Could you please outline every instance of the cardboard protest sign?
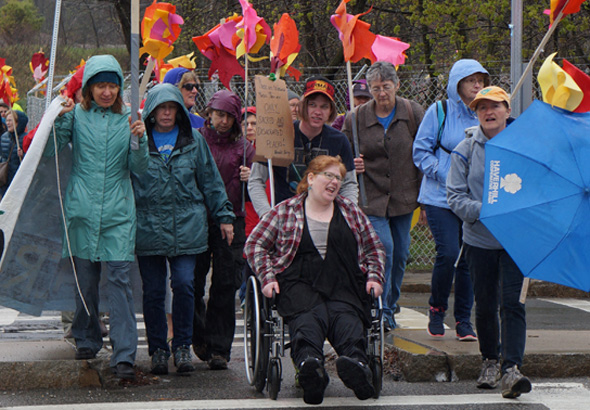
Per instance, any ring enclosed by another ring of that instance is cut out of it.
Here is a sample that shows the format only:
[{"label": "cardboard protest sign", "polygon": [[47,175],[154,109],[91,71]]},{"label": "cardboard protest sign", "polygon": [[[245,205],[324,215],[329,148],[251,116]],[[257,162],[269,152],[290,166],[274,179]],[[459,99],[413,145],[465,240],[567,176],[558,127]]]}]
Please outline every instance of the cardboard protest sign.
[{"label": "cardboard protest sign", "polygon": [[255,161],[265,161],[272,158],[273,165],[284,166],[289,166],[294,158],[294,129],[287,97],[287,87],[285,81],[280,79],[272,80],[264,76],[255,76],[257,124],[256,129],[256,152]]}]

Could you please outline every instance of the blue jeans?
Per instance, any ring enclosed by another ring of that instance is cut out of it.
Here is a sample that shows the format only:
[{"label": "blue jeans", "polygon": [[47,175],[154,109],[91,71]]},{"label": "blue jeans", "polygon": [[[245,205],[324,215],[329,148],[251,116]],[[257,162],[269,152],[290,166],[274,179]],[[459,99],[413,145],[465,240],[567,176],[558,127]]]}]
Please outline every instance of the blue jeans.
[{"label": "blue jeans", "polygon": [[172,290],[172,320],[174,331],[174,336],[172,342],[172,352],[182,346],[190,346],[192,342],[193,319],[194,309],[194,272],[196,255],[181,255],[176,257],[156,256],[137,256],[142,279],[143,293],[143,311],[150,357],[159,349],[169,351],[167,340],[167,324],[165,304],[167,280],[167,270],[166,261],[170,266],[170,282]]},{"label": "blue jeans", "polygon": [[385,283],[382,298],[384,319],[388,321],[390,327],[395,328],[395,323],[393,316],[399,297],[407,260],[409,254],[411,221],[413,213],[391,217],[384,217],[368,216],[379,238],[383,244],[386,252],[385,277]]},{"label": "blue jeans", "polygon": [[471,312],[474,300],[472,283],[468,267],[463,254],[456,269],[454,265],[459,255],[462,242],[462,221],[451,210],[435,206],[425,205],[428,223],[436,245],[436,258],[432,273],[430,305],[435,308],[442,308],[445,312],[448,308],[448,300],[454,280],[455,284],[455,292],[454,313],[456,322],[470,322]]},{"label": "blue jeans", "polygon": [[[523,275],[512,259],[505,250],[492,250],[475,247],[464,244],[466,259],[473,278],[474,291],[476,304],[476,325],[480,350],[483,358],[498,360],[500,356],[500,346],[499,341],[501,335],[502,367],[503,374],[507,368],[517,365],[521,367],[525,349],[526,335],[526,318],[525,305],[520,303],[519,299],[523,280]],[[500,310],[501,324],[501,332],[499,326],[498,309]]]},{"label": "blue jeans", "polygon": [[[129,272],[130,262],[124,261],[106,261],[107,271],[107,295],[110,327],[109,334],[113,350],[110,361],[110,366],[113,367],[122,362],[134,364],[137,348],[137,328]],[[77,348],[89,348],[96,353],[102,348],[103,342],[99,322],[99,286],[101,271],[101,263],[74,257],[74,261],[80,287],[90,314],[88,315],[78,294],[76,296],[76,310],[72,324],[72,334],[75,339]]]}]

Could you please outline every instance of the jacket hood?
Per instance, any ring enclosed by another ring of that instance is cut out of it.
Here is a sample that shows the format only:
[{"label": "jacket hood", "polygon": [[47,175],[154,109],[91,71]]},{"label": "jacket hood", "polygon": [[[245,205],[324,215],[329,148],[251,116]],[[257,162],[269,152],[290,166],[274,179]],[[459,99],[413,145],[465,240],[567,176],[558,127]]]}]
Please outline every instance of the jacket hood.
[{"label": "jacket hood", "polygon": [[162,83],[173,84],[171,85],[177,86],[181,79],[184,74],[190,71],[187,69],[182,67],[178,67],[172,69],[167,72],[166,73]]},{"label": "jacket hood", "polygon": [[185,106],[181,92],[178,88],[171,84],[166,84],[162,83],[155,86],[148,93],[142,113],[142,117],[147,126],[153,124],[152,122],[148,120],[152,113],[158,105],[168,101],[176,102],[180,108],[177,112],[176,124],[182,129],[191,128],[189,113]]},{"label": "jacket hood", "polygon": [[220,90],[214,94],[208,102],[207,107],[216,110],[224,111],[228,113],[233,116],[237,124],[240,125],[242,121],[241,110],[241,102],[238,96],[234,93],[228,90]]},{"label": "jacket hood", "polygon": [[109,71],[110,72],[115,72],[119,78],[120,83],[122,88],[124,81],[123,73],[121,67],[116,59],[111,55],[96,55],[89,59],[84,67],[84,70],[82,84],[82,89],[85,90],[86,89],[88,80],[97,74],[101,72]]},{"label": "jacket hood", "polygon": [[458,91],[458,83],[464,78],[476,73],[483,73],[489,76],[488,72],[478,61],[471,59],[461,59],[454,64],[449,73],[449,80],[447,90],[448,99],[455,102],[459,101],[460,97]]},{"label": "jacket hood", "polygon": [[16,110],[12,111],[15,112],[17,116],[17,123],[16,130],[19,137],[20,139],[24,136],[27,124],[28,124],[28,119],[27,115],[23,112],[21,111]]}]

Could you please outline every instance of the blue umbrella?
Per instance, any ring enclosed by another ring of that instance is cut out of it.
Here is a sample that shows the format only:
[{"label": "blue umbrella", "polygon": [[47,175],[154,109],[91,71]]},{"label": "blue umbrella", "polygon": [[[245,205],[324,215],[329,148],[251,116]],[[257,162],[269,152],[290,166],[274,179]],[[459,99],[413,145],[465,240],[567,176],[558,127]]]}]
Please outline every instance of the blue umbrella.
[{"label": "blue umbrella", "polygon": [[560,109],[539,101],[535,101],[526,111],[503,131],[486,144],[485,152],[486,164],[481,221],[498,240],[514,260],[525,276],[568,286],[590,292],[590,113],[574,113]]}]

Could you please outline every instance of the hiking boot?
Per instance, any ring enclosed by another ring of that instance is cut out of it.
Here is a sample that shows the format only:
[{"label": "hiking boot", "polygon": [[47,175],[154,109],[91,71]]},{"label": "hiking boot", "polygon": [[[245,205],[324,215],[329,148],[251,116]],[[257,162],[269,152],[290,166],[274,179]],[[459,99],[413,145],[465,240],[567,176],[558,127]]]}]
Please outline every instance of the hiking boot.
[{"label": "hiking boot", "polygon": [[456,322],[456,336],[459,341],[477,341],[477,337],[470,322]]},{"label": "hiking boot", "polygon": [[125,362],[121,362],[116,365],[116,366],[112,368],[112,373],[117,377],[123,379],[130,380],[134,380],[136,376],[135,377],[135,372],[131,363]]},{"label": "hiking boot", "polygon": [[430,307],[429,312],[429,321],[427,329],[429,335],[435,337],[443,337],[445,332],[444,326],[445,310],[441,308]]},{"label": "hiking boot", "polygon": [[75,358],[75,360],[88,360],[93,359],[96,357],[96,353],[90,348],[85,347],[81,347],[76,349]]},{"label": "hiking boot", "polygon": [[193,365],[189,346],[182,346],[177,348],[174,354],[174,363],[177,368],[177,373],[185,373],[194,371],[195,369]]},{"label": "hiking boot", "polygon": [[502,377],[501,381],[502,389],[502,396],[505,398],[515,398],[520,396],[521,394],[530,392],[532,388],[530,380],[526,377],[520,373],[517,364],[505,370],[507,371]]},{"label": "hiking boot", "polygon": [[213,354],[207,363],[210,370],[226,370],[228,367],[227,363],[228,363],[227,359],[221,355],[217,355]]},{"label": "hiking boot", "polygon": [[352,389],[359,400],[366,400],[374,396],[375,392],[372,380],[372,373],[368,366],[364,363],[345,356],[340,356],[336,362],[336,366],[338,375],[347,388]]},{"label": "hiking boot", "polygon": [[304,402],[307,404],[321,404],[323,400],[325,390],[329,382],[329,377],[319,359],[309,357],[299,365],[299,383],[304,392]]},{"label": "hiking boot", "polygon": [[476,382],[478,388],[487,389],[495,389],[498,385],[499,380],[500,382],[501,374],[500,365],[497,360],[487,359],[482,363],[482,367],[480,375]]},{"label": "hiking boot", "polygon": [[157,349],[152,356],[152,362],[151,373],[157,375],[164,375],[168,374],[168,362],[170,355],[168,351],[161,349]]}]

